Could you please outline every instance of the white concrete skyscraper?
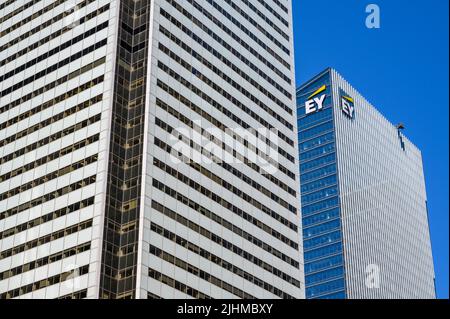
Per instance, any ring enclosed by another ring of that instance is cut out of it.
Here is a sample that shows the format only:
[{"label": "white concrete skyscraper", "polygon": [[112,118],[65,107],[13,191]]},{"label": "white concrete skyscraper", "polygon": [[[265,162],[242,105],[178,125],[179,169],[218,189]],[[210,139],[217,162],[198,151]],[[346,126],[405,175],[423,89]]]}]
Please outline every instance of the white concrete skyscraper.
[{"label": "white concrete skyscraper", "polygon": [[297,126],[296,119],[291,0],[3,0],[0,4],[0,298],[304,298],[300,210]]}]

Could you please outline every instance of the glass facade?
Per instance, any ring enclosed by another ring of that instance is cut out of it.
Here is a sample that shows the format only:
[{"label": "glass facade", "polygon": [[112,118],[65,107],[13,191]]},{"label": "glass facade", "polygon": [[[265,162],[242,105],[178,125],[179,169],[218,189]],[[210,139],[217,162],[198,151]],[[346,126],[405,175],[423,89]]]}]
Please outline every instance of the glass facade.
[{"label": "glass facade", "polygon": [[[305,269],[306,299],[341,299],[346,298],[345,283],[345,273],[343,252],[339,192],[336,159],[336,149],[330,72],[326,72],[297,92],[298,118],[298,126],[300,169],[302,217]],[[325,96],[322,106],[313,100]],[[306,104],[312,105],[307,112]]]},{"label": "glass facade", "polygon": [[105,216],[99,298],[108,299],[129,299],[136,298],[139,221],[139,213],[141,205],[141,192],[144,137],[145,113],[145,100],[149,39],[150,11],[151,1],[140,0],[136,1],[127,0],[120,2],[120,9],[117,52],[113,112],[111,128],[108,183]]}]

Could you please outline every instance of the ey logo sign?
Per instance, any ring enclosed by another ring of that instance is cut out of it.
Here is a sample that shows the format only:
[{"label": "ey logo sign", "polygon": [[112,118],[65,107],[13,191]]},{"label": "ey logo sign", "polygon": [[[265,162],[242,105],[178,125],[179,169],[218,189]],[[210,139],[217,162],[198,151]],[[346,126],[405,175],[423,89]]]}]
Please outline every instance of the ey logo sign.
[{"label": "ey logo sign", "polygon": [[354,117],[355,111],[354,103],[354,99],[347,95],[342,91],[341,92],[341,109],[344,114],[351,119],[355,118]]},{"label": "ey logo sign", "polygon": [[326,96],[326,94],[321,94],[323,95],[319,96],[318,95],[326,90],[326,85],[324,85],[318,89],[312,94],[308,97],[308,99],[305,104],[305,113],[306,115],[319,111],[323,109],[323,104],[325,100]]}]

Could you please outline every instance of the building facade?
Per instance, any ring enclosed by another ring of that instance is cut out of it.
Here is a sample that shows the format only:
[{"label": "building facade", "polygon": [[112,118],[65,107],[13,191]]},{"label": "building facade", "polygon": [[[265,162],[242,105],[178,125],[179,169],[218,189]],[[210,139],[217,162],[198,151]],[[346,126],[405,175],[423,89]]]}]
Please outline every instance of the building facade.
[{"label": "building facade", "polygon": [[0,6],[0,298],[304,298],[304,289],[298,171],[291,0],[267,0],[6,0]]},{"label": "building facade", "polygon": [[314,299],[347,298],[352,299],[435,298],[434,271],[428,223],[427,201],[421,151],[402,134],[402,126],[395,126],[390,123],[334,70],[328,69],[312,79],[297,90],[302,219],[305,272],[306,298]]}]

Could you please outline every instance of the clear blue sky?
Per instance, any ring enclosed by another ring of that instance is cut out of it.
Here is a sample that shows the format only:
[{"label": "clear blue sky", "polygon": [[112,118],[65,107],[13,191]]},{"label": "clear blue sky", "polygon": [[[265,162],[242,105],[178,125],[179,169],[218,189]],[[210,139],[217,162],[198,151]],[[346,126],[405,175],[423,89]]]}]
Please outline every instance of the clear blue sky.
[{"label": "clear blue sky", "polygon": [[[438,298],[449,298],[449,88],[449,43],[448,24],[449,0],[293,0],[296,69],[297,85],[301,84],[329,66],[334,68],[343,76],[393,123],[402,122],[406,125],[405,134],[422,150],[427,188],[432,242],[435,265]],[[370,3],[378,4],[381,12],[381,29],[367,29],[365,25],[366,15],[365,8]]]}]

